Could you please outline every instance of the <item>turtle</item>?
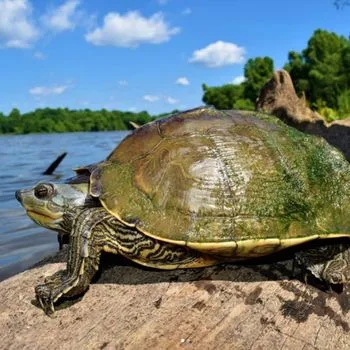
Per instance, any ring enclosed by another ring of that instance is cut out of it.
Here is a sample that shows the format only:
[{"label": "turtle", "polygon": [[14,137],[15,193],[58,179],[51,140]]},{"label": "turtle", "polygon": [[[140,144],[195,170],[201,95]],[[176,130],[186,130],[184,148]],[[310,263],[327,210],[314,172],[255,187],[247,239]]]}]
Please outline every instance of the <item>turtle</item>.
[{"label": "turtle", "polygon": [[[130,133],[109,155],[104,161],[75,169],[76,175],[63,183],[41,182],[32,188],[17,191],[15,195],[33,221],[49,229],[69,235],[69,244],[66,270],[58,271],[35,288],[36,297],[44,311],[51,316],[55,311],[55,303],[62,297],[76,296],[85,292],[99,268],[101,252],[115,253],[144,266],[161,269],[195,268],[262,257],[293,247],[299,248],[297,261],[319,279],[331,283],[345,284],[350,278],[350,244],[346,241],[350,235],[350,166],[343,154],[319,137],[308,135],[282,123],[278,118],[263,113],[216,109],[212,107],[200,107],[147,123]],[[325,242],[320,247],[311,249],[302,248],[310,241]]]}]

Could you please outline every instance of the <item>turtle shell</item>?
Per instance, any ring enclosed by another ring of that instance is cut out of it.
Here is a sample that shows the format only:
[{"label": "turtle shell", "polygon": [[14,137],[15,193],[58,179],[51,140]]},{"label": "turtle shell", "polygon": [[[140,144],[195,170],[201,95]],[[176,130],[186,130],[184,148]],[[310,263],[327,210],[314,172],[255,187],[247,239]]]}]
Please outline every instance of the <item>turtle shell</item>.
[{"label": "turtle shell", "polygon": [[163,241],[191,247],[204,252],[225,256],[247,257],[265,255],[284,248],[319,238],[329,238],[350,236],[350,165],[342,154],[321,138],[304,134],[282,123],[276,118],[255,112],[219,111],[212,108],[199,108],[149,123],[134,131],[120,143],[104,162],[97,165],[91,176],[91,194],[99,197],[106,209],[127,225],[134,225],[145,234]]}]

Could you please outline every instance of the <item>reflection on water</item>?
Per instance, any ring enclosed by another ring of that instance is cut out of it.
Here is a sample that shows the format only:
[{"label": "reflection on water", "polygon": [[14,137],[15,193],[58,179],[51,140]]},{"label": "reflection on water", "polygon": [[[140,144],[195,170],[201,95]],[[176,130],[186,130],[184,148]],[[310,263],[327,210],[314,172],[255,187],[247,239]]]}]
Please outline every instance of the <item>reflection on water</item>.
[{"label": "reflection on water", "polygon": [[[0,181],[0,281],[28,267],[45,256],[58,250],[57,235],[53,232],[40,227],[31,221],[26,215],[23,209],[15,199],[14,194],[15,190],[30,187],[40,181],[61,181],[65,178],[73,176],[72,169],[78,166],[92,163],[103,160],[115,146],[125,137],[127,132],[116,132],[49,134],[41,134],[6,136],[0,136],[0,160],[1,164]],[[56,157],[65,151],[69,153],[52,176],[40,175]]]}]

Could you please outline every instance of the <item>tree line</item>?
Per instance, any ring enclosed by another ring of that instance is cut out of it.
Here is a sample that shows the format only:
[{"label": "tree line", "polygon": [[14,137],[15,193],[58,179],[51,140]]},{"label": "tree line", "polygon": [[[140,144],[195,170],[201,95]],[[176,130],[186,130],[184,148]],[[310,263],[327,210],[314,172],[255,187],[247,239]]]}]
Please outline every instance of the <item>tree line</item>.
[{"label": "tree line", "polygon": [[[301,52],[292,51],[288,52],[288,60],[283,68],[289,72],[298,95],[304,94],[310,107],[317,111],[329,121],[350,117],[350,39],[325,30],[317,29],[307,43],[307,47]],[[239,85],[229,84],[221,86],[209,87],[203,83],[203,102],[221,109],[244,109],[253,110],[260,90],[267,81],[273,76],[274,68],[274,63],[271,57],[259,57],[248,60],[244,67],[244,81]]]},{"label": "tree line", "polygon": [[16,108],[15,108],[6,116],[0,112],[0,133],[12,133],[16,134],[39,133],[89,131],[129,130],[133,128],[129,121],[141,125],[165,115],[151,116],[148,112],[144,111],[136,113],[102,109],[102,110],[93,111],[89,109],[77,110],[73,110],[66,108],[59,108],[55,109],[51,108],[36,109],[35,111],[23,114]]},{"label": "tree line", "polygon": [[[350,117],[350,39],[325,30],[318,29],[313,34],[302,52],[290,51],[288,55],[288,59],[283,68],[289,72],[293,81],[297,94],[305,96],[310,108],[317,111],[329,121]],[[95,111],[89,109],[73,110],[66,108],[44,108],[22,114],[16,107],[6,116],[0,112],[0,133],[13,133],[17,134],[86,131],[128,130],[132,128],[130,121],[139,124],[143,124],[168,114],[153,116],[146,111],[136,113],[102,109]],[[210,87],[203,83],[203,102],[219,109],[234,109],[253,110],[260,90],[267,81],[273,76],[274,68],[273,59],[269,57],[257,57],[248,60],[244,67],[244,81],[239,84],[228,84]]]}]

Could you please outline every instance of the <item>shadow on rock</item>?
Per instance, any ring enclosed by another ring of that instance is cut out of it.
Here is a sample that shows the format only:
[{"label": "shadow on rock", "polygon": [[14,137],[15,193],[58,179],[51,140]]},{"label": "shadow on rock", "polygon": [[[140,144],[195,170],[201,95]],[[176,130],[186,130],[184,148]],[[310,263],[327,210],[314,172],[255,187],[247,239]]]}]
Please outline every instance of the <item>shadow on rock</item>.
[{"label": "shadow on rock", "polygon": [[[266,257],[237,263],[223,264],[211,267],[194,269],[160,270],[145,267],[134,263],[120,256],[104,253],[101,258],[100,269],[92,283],[97,284],[132,285],[166,283],[191,283],[198,289],[205,290],[210,295],[219,292],[214,281],[230,281],[239,283],[232,286],[231,291],[237,298],[242,299],[246,305],[264,304],[265,300],[261,296],[264,287],[260,285],[248,293],[241,282],[247,283],[269,281],[276,281],[281,288],[287,292],[288,297],[283,293],[275,295],[280,303],[280,312],[284,317],[293,319],[299,323],[306,322],[312,314],[319,316],[328,316],[338,326],[346,332],[350,331],[350,326],[343,317],[350,311],[350,292],[347,287],[343,289],[335,287],[331,288],[318,280],[309,276],[305,279],[305,273],[293,263],[295,249],[291,249]],[[66,262],[68,246],[64,246],[64,249],[52,257],[45,259],[34,267],[38,267],[50,263]],[[70,298],[62,298],[55,306],[57,310],[65,309],[78,302],[82,299],[85,293],[79,296]],[[328,303],[333,299],[340,307],[340,312],[335,311]],[[194,307],[200,310],[203,306],[200,300]],[[161,299],[155,302],[155,307],[159,307],[162,301]],[[40,308],[36,300],[32,300],[32,304]],[[296,280],[303,282],[299,284]]]}]

